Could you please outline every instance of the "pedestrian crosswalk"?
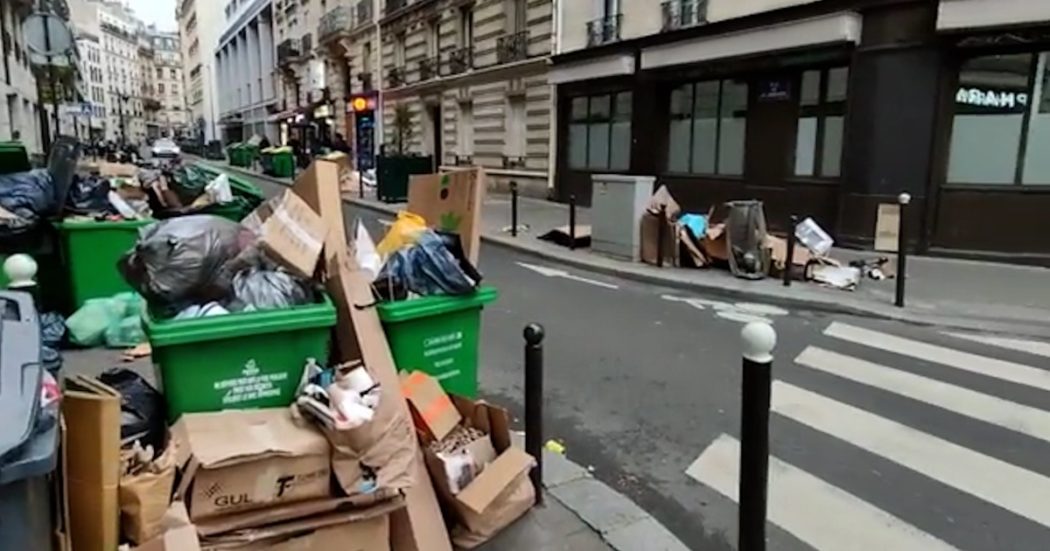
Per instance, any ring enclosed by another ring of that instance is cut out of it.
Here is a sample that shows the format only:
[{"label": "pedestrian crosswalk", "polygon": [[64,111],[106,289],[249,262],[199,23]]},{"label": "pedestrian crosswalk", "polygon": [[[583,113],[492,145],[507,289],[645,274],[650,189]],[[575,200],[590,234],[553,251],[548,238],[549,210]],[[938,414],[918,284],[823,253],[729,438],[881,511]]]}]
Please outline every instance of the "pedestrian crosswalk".
[{"label": "pedestrian crosswalk", "polygon": [[[778,377],[772,385],[768,521],[814,549],[862,549],[926,550],[947,549],[1050,549],[1050,470],[1039,467],[1050,462],[1050,454],[1018,466],[1005,458],[1001,448],[1027,437],[1036,452],[1050,451],[1050,344],[1023,339],[960,333],[910,332],[908,336],[832,321],[820,337],[794,357],[792,377]],[[737,501],[739,442],[725,433],[714,440],[687,469],[685,474],[733,501]],[[928,484],[932,491],[909,487],[879,488],[868,496],[862,484],[844,488],[842,470],[854,470],[860,478],[879,467],[858,462],[836,467],[836,475],[827,472],[843,445],[876,463],[899,469],[900,477]],[[1007,518],[1010,529],[985,518],[987,539],[973,540],[973,527],[953,529],[952,521],[941,523],[915,518],[917,508],[936,514],[965,508],[972,504],[976,510],[996,509],[995,519]],[[895,508],[894,491],[902,502],[921,494],[927,502],[916,506]],[[924,417],[941,415],[960,420],[949,425],[922,423]],[[979,426],[980,438],[958,436],[967,422]],[[794,463],[777,454],[805,448],[810,455],[794,454]],[[798,431],[777,434],[776,427],[799,427]],[[1011,530],[1026,522],[1022,535]],[[1025,399],[1008,399],[1015,390]],[[789,446],[778,450],[778,440]]]}]

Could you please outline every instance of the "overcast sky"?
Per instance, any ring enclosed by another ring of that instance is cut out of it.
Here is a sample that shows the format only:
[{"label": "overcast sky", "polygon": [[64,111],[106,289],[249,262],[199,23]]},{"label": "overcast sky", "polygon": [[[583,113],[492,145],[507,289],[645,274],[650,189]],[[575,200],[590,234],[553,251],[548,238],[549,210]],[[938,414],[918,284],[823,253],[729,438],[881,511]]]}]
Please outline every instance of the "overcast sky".
[{"label": "overcast sky", "polygon": [[177,21],[175,17],[175,10],[176,0],[127,0],[137,16],[147,24],[155,24],[159,30],[168,31],[178,31]]}]

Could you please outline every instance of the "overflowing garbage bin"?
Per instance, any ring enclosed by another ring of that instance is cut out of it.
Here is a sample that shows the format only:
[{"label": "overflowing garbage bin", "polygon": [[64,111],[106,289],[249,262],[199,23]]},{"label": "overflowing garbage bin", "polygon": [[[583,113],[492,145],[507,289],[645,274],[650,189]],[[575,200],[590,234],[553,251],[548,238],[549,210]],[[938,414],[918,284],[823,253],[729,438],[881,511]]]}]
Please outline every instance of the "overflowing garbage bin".
[{"label": "overflowing garbage bin", "polygon": [[0,429],[0,516],[3,528],[0,532],[0,549],[49,550],[53,548],[54,522],[49,475],[56,469],[59,435],[57,395],[47,398],[44,382],[49,378],[40,362],[40,328],[32,297],[26,293],[0,292],[0,389],[0,414],[4,421]]},{"label": "overflowing garbage bin", "polygon": [[141,228],[153,222],[152,220],[71,220],[56,222],[61,239],[64,263],[68,272],[70,296],[73,308],[80,308],[88,299],[108,297],[131,289],[117,271],[117,263],[121,256],[134,246]]},{"label": "overflowing garbage bin", "polygon": [[280,147],[272,149],[272,175],[278,177],[292,177],[294,174],[295,162],[294,153],[290,147]]}]

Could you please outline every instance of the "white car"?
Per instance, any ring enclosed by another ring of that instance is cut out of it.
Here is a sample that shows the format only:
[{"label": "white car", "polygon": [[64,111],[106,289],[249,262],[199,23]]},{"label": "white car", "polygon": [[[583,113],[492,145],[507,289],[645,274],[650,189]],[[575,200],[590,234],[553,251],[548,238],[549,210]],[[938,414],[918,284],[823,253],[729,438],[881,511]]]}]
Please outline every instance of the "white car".
[{"label": "white car", "polygon": [[178,158],[181,154],[181,149],[170,139],[163,138],[155,141],[150,149],[154,158]]}]

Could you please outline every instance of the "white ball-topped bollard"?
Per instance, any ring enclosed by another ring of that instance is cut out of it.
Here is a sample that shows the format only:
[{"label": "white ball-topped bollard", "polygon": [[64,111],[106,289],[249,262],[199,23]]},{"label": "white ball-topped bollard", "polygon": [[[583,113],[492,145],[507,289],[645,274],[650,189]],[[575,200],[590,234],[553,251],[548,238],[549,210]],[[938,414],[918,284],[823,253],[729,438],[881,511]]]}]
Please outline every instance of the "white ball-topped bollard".
[{"label": "white ball-topped bollard", "polygon": [[32,287],[36,285],[35,277],[38,270],[38,266],[36,262],[30,255],[20,253],[9,256],[3,263],[3,270],[9,282],[8,288],[15,289],[28,287]]},{"label": "white ball-topped bollard", "polygon": [[742,349],[744,358],[757,363],[769,363],[773,359],[771,353],[776,344],[776,333],[771,324],[762,322],[750,322],[744,326],[741,332]]},{"label": "white ball-topped bollard", "polygon": [[898,197],[898,203],[901,205],[908,205],[911,200],[911,195],[906,192],[901,192]]}]

